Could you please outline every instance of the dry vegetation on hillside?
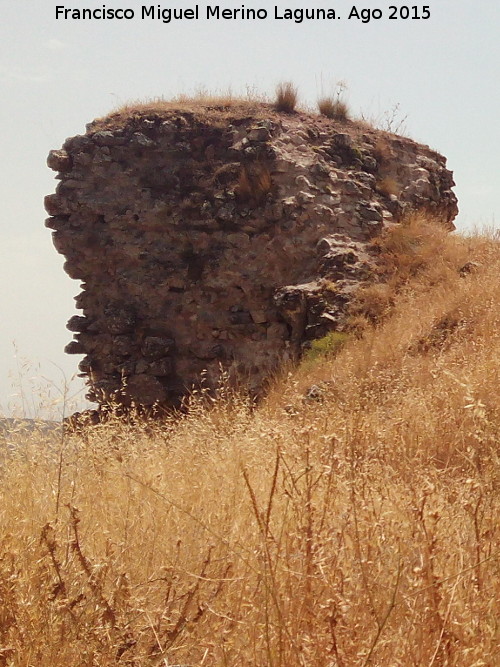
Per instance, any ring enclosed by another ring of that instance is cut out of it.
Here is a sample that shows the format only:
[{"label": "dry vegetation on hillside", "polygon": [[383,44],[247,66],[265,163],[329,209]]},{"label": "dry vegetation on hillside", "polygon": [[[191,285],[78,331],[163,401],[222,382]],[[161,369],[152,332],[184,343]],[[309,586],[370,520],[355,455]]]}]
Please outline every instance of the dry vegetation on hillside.
[{"label": "dry vegetation on hillside", "polygon": [[[500,248],[497,238],[449,236],[422,222],[400,227],[380,245],[382,302],[369,292],[357,303],[353,332],[336,357],[315,359],[277,381],[266,400],[256,408],[225,390],[209,409],[195,396],[189,414],[162,424],[135,425],[111,420],[82,435],[59,440],[47,436],[10,433],[11,449],[3,453],[0,522],[0,665],[47,667],[133,665],[320,667],[383,666],[492,666],[500,664],[500,522],[500,413]],[[471,259],[480,264],[468,272],[458,270]],[[304,395],[313,382],[318,391]]]}]

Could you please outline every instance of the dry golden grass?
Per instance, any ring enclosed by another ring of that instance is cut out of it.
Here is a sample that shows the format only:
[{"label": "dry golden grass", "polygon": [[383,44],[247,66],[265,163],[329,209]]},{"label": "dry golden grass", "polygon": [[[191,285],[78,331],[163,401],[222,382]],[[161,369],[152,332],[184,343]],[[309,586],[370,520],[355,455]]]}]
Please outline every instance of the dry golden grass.
[{"label": "dry golden grass", "polygon": [[242,201],[252,203],[256,205],[262,203],[265,198],[272,190],[272,177],[269,169],[264,163],[258,162],[241,168],[237,184],[235,190],[237,197]]},{"label": "dry golden grass", "polygon": [[293,113],[297,105],[298,99],[298,91],[296,86],[291,82],[280,82],[276,89],[276,96],[275,107],[277,111],[287,113]]},{"label": "dry golden grass", "polygon": [[372,279],[359,289],[350,305],[352,331],[364,331],[367,324],[378,324],[393,311],[396,295],[413,280],[421,287],[434,287],[441,283],[455,279],[459,270],[466,262],[469,255],[469,249],[466,243],[456,238],[451,243],[446,225],[432,220],[420,213],[411,213],[399,223],[389,228],[372,242],[371,247],[378,261]]},{"label": "dry golden grass", "polygon": [[[386,244],[393,254],[388,276],[395,280],[398,262],[405,277],[395,292],[391,314],[360,338],[347,341],[335,358],[305,365],[279,380],[258,408],[224,390],[210,409],[194,396],[189,414],[161,425],[108,422],[89,431],[85,437],[9,433],[10,449],[3,449],[0,515],[0,665],[45,667],[135,665],[323,667],[378,666],[494,666],[500,663],[500,522],[500,384],[500,245],[494,238],[446,236],[436,231],[433,261],[428,243],[408,226]],[[325,381],[322,400],[303,400],[308,385]],[[464,278],[457,271],[465,258],[482,265]],[[447,314],[456,324],[432,341]],[[417,344],[428,336],[430,345]]]},{"label": "dry golden grass", "polygon": [[131,101],[117,107],[114,111],[118,113],[128,113],[132,112],[142,113],[151,110],[156,111],[185,110],[209,107],[221,108],[263,104],[269,101],[264,96],[256,94],[236,95],[230,91],[214,93],[206,91],[200,91],[193,94],[181,94],[170,99],[158,98],[143,101],[139,100]]},{"label": "dry golden grass", "polygon": [[349,116],[349,106],[343,101],[330,96],[320,98],[317,103],[319,113],[330,119],[341,120],[347,120]]}]

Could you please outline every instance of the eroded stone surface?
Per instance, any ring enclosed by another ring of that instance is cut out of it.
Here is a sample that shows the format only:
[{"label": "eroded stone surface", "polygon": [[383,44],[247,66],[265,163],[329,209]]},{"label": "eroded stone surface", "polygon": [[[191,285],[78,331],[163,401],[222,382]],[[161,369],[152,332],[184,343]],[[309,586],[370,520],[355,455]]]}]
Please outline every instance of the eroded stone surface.
[{"label": "eroded stone surface", "polygon": [[88,379],[91,399],[104,403],[114,395],[122,402],[173,404],[204,376],[209,385],[216,384],[222,368],[233,378],[243,378],[251,390],[258,391],[267,375],[285,359],[298,357],[304,342],[342,328],[346,304],[357,284],[368,277],[372,261],[366,243],[388,225],[397,223],[409,208],[423,208],[439,215],[450,227],[457,211],[452,176],[441,155],[412,141],[347,122],[341,124],[301,113],[288,117],[264,107],[251,113],[246,109],[148,112],[93,122],[84,135],[68,139],[61,150],[51,151],[48,162],[60,181],[55,193],[45,199],[56,250],[66,257],[65,271],[83,284],[75,303],[84,314],[72,317],[67,326],[75,335],[66,352],[85,355],[79,368]]}]

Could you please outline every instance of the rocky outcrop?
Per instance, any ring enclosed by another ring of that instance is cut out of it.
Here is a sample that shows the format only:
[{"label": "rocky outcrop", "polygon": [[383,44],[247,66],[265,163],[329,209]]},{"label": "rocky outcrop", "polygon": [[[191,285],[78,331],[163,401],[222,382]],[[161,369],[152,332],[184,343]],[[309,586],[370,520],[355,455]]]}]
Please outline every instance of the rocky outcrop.
[{"label": "rocky outcrop", "polygon": [[358,284],[369,276],[372,263],[367,243],[388,225],[397,224],[407,210],[425,208],[451,226],[457,211],[451,172],[446,169],[444,158],[423,145],[349,121],[341,123],[306,114],[279,115],[268,106],[247,106],[145,109],[119,113],[89,124],[86,134],[68,139],[61,150],[52,150],[47,161],[61,183],[45,203],[56,249],[66,257],[65,271],[83,284],[75,305],[84,313],[71,318],[67,327],[75,334],[65,351],[85,355],[79,369],[88,379],[91,400],[103,403],[113,398],[124,404],[175,404],[201,377],[210,386],[216,384],[222,370],[257,392],[270,372],[286,359],[297,358],[307,341],[344,326],[346,305]]}]

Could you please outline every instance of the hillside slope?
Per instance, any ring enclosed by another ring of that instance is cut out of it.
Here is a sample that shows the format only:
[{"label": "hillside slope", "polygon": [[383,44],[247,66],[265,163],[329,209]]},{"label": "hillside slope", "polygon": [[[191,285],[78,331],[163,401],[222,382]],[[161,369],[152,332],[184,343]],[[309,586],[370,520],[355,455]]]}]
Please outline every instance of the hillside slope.
[{"label": "hillside slope", "polygon": [[380,280],[353,305],[353,333],[327,355],[314,348],[299,368],[278,377],[266,400],[257,407],[223,387],[216,402],[194,394],[189,411],[160,425],[111,420],[61,442],[59,456],[47,455],[41,436],[34,438],[2,468],[1,502],[0,589],[2,593],[0,664],[51,667],[74,665],[220,665],[277,666],[426,665],[498,665],[500,638],[499,516],[500,346],[500,246],[497,238],[450,236],[422,221],[399,227],[379,244]]}]

